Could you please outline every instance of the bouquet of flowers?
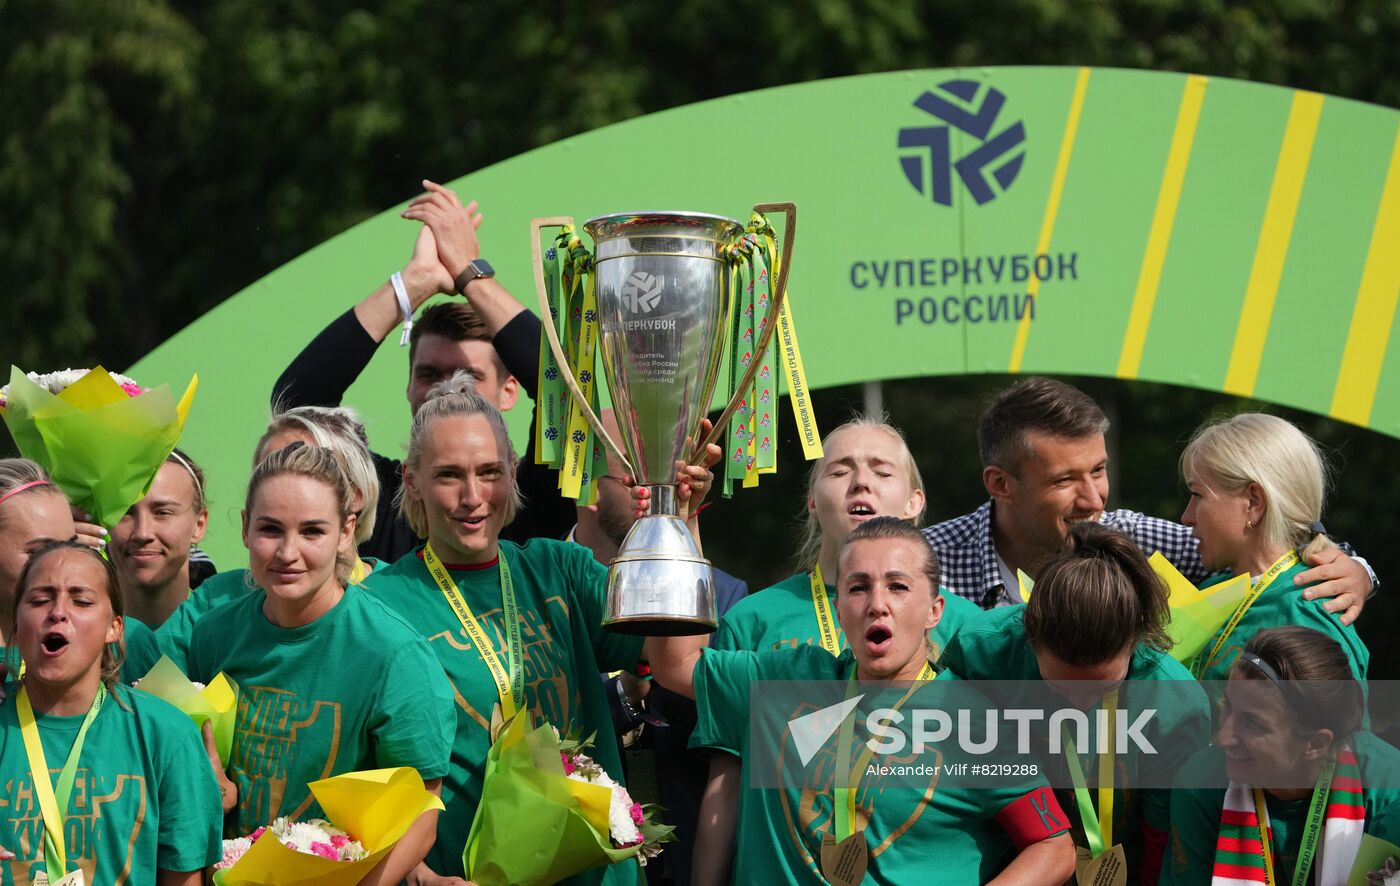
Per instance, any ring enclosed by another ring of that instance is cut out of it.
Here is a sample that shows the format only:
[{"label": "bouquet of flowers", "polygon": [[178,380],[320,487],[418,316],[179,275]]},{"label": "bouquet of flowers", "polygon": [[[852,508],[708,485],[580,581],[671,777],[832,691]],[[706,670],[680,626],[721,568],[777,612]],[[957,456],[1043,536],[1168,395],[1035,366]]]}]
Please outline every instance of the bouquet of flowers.
[{"label": "bouquet of flowers", "polygon": [[211,722],[215,743],[222,763],[227,767],[236,724],[238,689],[237,684],[220,672],[209,686],[190,681],[177,665],[167,656],[163,655],[156,664],[136,685],[139,689],[166,701],[191,717],[198,729],[206,721]]},{"label": "bouquet of flowers", "polygon": [[462,857],[468,880],[483,886],[553,883],[584,870],[633,858],[642,863],[660,853],[660,844],[672,839],[673,828],[654,821],[655,808],[639,805],[585,753],[592,741],[562,736],[552,726],[526,727],[526,717],[517,716],[506,724],[488,754],[482,795]]},{"label": "bouquet of flowers", "polygon": [[1249,576],[1244,574],[1200,590],[1183,576],[1159,551],[1149,557],[1149,563],[1168,588],[1171,619],[1166,631],[1174,643],[1170,656],[1183,664],[1188,664],[1204,650],[1207,644],[1228,620],[1250,589]]},{"label": "bouquet of flowers", "polygon": [[113,374],[98,366],[93,371],[74,370],[45,374],[26,374],[12,366],[10,382],[0,393],[0,413],[22,455],[43,466],[65,493],[72,504],[88,512],[105,527],[115,526],[130,506],[145,495],[159,467],[179,440],[198,383],[195,376],[178,403],[167,385],[146,390],[129,378]]},{"label": "bouquet of flowers", "polygon": [[336,862],[354,862],[365,858],[368,854],[360,842],[352,839],[348,833],[332,825],[324,819],[314,819],[304,822],[295,822],[286,817],[279,817],[269,826],[259,828],[248,836],[223,841],[223,859],[213,867],[216,871],[233,867],[264,834],[270,831],[281,844],[299,853],[315,855]]},{"label": "bouquet of flowers", "polygon": [[441,800],[425,789],[417,770],[406,767],[348,773],[312,783],[309,788],[329,820],[294,822],[281,818],[243,838],[224,841],[224,860],[215,867],[214,886],[335,886],[356,884],[378,865],[419,816],[431,809],[443,809]]}]

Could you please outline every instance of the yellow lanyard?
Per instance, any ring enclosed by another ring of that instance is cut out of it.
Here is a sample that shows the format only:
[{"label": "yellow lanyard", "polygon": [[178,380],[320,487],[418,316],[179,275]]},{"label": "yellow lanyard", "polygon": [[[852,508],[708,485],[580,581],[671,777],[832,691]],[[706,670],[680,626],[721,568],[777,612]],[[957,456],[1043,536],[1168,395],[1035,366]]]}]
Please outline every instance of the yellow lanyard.
[{"label": "yellow lanyard", "polygon": [[809,574],[811,592],[818,628],[818,638],[822,647],[834,656],[840,654],[840,633],[832,614],[825,583],[818,563]]},{"label": "yellow lanyard", "polygon": [[1231,634],[1256,600],[1262,595],[1280,574],[1301,562],[1297,550],[1290,550],[1274,562],[1255,585],[1248,592],[1224,627],[1208,655],[1198,659],[1194,675],[1197,679],[1201,678],[1209,664],[1215,660]]},{"label": "yellow lanyard", "polygon": [[45,829],[45,853],[46,871],[49,882],[54,883],[64,876],[66,869],[66,847],[64,837],[64,815],[67,809],[77,765],[88,730],[100,709],[106,695],[105,687],[100,683],[94,700],[81,725],[59,777],[57,798],[44,754],[34,713],[25,686],[20,688],[16,701],[17,710],[22,736],[30,766],[33,788],[40,807]]},{"label": "yellow lanyard", "polygon": [[[1293,886],[1304,886],[1309,876],[1325,821],[1327,803],[1334,776],[1336,762],[1334,758],[1326,766],[1315,784],[1305,829],[1296,861],[1292,882]],[[1254,788],[1252,792],[1256,813],[1256,823],[1262,849],[1267,886],[1273,886],[1277,882],[1267,819],[1266,801],[1262,789]]]},{"label": "yellow lanyard", "polygon": [[1098,809],[1095,815],[1076,749],[1066,727],[1063,742],[1082,825],[1091,855],[1095,857],[1113,846],[1113,837],[1115,740],[1114,731],[1117,706],[1117,689],[1105,696],[1104,706],[1106,729],[1101,741],[1108,751],[1099,755]]},{"label": "yellow lanyard", "polygon": [[424,562],[472,642],[480,653],[495,682],[502,710],[502,719],[509,720],[523,705],[523,669],[520,665],[522,643],[520,625],[509,567],[503,553],[498,553],[504,619],[507,644],[507,663],[503,665],[481,626],[450,576],[429,543],[424,547]]},{"label": "yellow lanyard", "polygon": [[[860,781],[860,774],[866,770],[873,752],[868,743],[854,767],[849,767],[851,747],[854,737],[854,723],[855,715],[853,711],[842,723],[838,744],[838,766],[836,777],[846,776],[846,787],[833,787],[833,797],[835,837],[840,842],[855,833],[857,787]],[[898,711],[914,692],[924,683],[934,679],[936,675],[934,668],[926,660],[916,681],[893,707],[892,711]],[[856,685],[854,668],[848,683],[848,698]]]}]

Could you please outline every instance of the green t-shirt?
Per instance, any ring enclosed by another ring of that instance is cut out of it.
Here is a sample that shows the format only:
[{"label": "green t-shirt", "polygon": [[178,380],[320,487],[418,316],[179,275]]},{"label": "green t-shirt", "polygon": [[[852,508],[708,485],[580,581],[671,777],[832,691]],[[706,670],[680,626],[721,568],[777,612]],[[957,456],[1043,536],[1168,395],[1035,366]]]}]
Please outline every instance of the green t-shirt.
[{"label": "green t-shirt", "polygon": [[309,782],[348,772],[375,768],[414,767],[425,780],[446,776],[453,729],[451,688],[426,643],[402,618],[357,586],[350,586],[336,606],[310,624],[294,628],[276,627],[264,615],[265,592],[258,589],[212,611],[198,622],[192,636],[188,677],[206,684],[222,671],[239,684],[238,717],[228,773],[239,790],[238,820],[233,835],[242,836],[282,815],[300,819],[324,816],[307,787]]},{"label": "green t-shirt", "polygon": [[[1219,653],[1210,659],[1202,676],[1203,680],[1227,680],[1231,668],[1250,639],[1259,631],[1269,628],[1294,625],[1315,629],[1339,643],[1347,654],[1356,678],[1365,681],[1369,662],[1369,652],[1353,626],[1343,625],[1338,614],[1326,611],[1323,607],[1324,600],[1305,600],[1302,595],[1304,588],[1312,585],[1294,587],[1293,578],[1309,568],[1306,563],[1300,563],[1280,574],[1254,602],[1229,636]],[[1208,654],[1220,637],[1219,632],[1207,643],[1203,654]],[[1213,585],[1229,576],[1216,577],[1205,586]]]},{"label": "green t-shirt", "polygon": [[[752,594],[736,602],[725,615],[711,642],[711,648],[725,650],[759,651],[819,644],[819,629],[813,601],[809,573],[803,572],[792,576],[775,585]],[[929,634],[939,651],[946,646],[964,622],[982,611],[977,605],[945,589],[939,589],[945,602],[940,622]],[[827,584],[826,588],[833,619],[835,619],[836,586]],[[841,649],[847,648],[838,622],[836,626]]]},{"label": "green t-shirt", "polygon": [[[196,623],[206,614],[219,606],[240,598],[256,588],[247,569],[239,568],[220,572],[208,578],[195,589],[154,633],[161,652],[169,657],[183,670],[187,668],[190,637]],[[384,562],[371,558],[365,561],[374,572],[385,567]]]},{"label": "green t-shirt", "polygon": [[[1142,731],[1158,754],[1138,755],[1119,761],[1120,787],[1116,786],[1113,821],[1114,841],[1124,843],[1131,871],[1136,871],[1140,857],[1141,820],[1162,833],[1169,827],[1170,792],[1164,788],[1136,790],[1133,783],[1169,784],[1187,756],[1207,743],[1210,733],[1210,708],[1206,694],[1187,669],[1165,652],[1140,644],[1130,659],[1127,681],[1119,691],[1123,708],[1132,712],[1141,708],[1131,703],[1132,681],[1172,681],[1170,687],[1154,686],[1151,706],[1159,708]],[[1024,621],[1025,606],[1008,606],[987,611],[965,622],[946,650],[939,664],[961,679],[981,681],[1042,681],[1037,659],[1027,639]],[[1071,791],[1060,790],[1061,801],[1076,823],[1076,841],[1084,845],[1077,809]],[[1047,767],[1064,766],[1064,759],[1046,760]]]},{"label": "green t-shirt", "polygon": [[[1199,789],[1179,787],[1171,795],[1171,835],[1159,882],[1165,886],[1190,886],[1211,883],[1215,853],[1226,789]],[[1356,733],[1351,740],[1361,768],[1362,802],[1365,812],[1364,832],[1393,843],[1400,843],[1400,790],[1373,788],[1371,784],[1396,784],[1400,766],[1400,751],[1368,732]],[[1274,866],[1279,882],[1291,881],[1301,844],[1310,798],[1285,802],[1265,792],[1274,846]],[[1223,749],[1211,747],[1201,750],[1188,761],[1181,783],[1201,784],[1202,773],[1218,773],[1223,785],[1226,779]],[[1318,872],[1315,858],[1313,876]]]},{"label": "green t-shirt", "polygon": [[[574,726],[597,736],[592,755],[620,783],[622,768],[600,672],[635,667],[643,638],[604,631],[606,567],[596,561],[587,547],[538,537],[521,546],[502,540],[499,547],[508,564],[522,625],[525,704],[536,721],[548,722],[563,732]],[[499,702],[496,686],[480,654],[472,647],[461,624],[423,562],[420,547],[373,577],[365,585],[370,593],[399,612],[431,646],[452,684],[456,703],[456,734],[442,794],[446,811],[440,815],[437,840],[426,860],[439,875],[463,876],[462,851],[480,798],[493,707]],[[499,566],[495,561],[482,568],[448,569],[465,600],[505,663],[506,651]],[[636,865],[622,864],[605,870],[619,882],[635,883]],[[598,882],[602,870],[569,882]]]},{"label": "green t-shirt", "polygon": [[[155,884],[158,870],[195,871],[217,862],[222,856],[220,837],[222,815],[219,794],[202,741],[190,718],[160,699],[127,687],[116,688],[117,697],[108,696],[89,729],[82,748],[64,822],[68,872],[82,869],[86,884]],[[0,843],[17,857],[0,864],[0,885],[29,886],[34,873],[44,871],[43,824],[19,724],[16,700],[19,684],[10,684],[0,711]],[[52,780],[56,781],[85,716],[35,716]]]},{"label": "green t-shirt", "polygon": [[142,678],[159,660],[161,653],[155,633],[144,623],[133,617],[127,616],[124,621],[125,658],[118,677],[122,683],[130,684]]},{"label": "green t-shirt", "polygon": [[[751,753],[751,700],[756,680],[847,681],[856,664],[850,649],[835,658],[816,645],[754,652],[706,649],[694,673],[698,718],[690,746],[737,750],[742,761],[740,806],[736,829],[734,883],[820,883],[820,849],[823,835],[832,830],[832,780],[837,764],[829,743],[802,768],[808,783],[778,790],[750,787],[755,758],[775,755]],[[973,789],[938,785],[938,775],[931,775],[926,791],[867,770],[857,789],[857,819],[864,822],[870,853],[867,883],[911,883],[928,881],[933,870],[939,883],[983,883],[1002,871],[1019,846],[1065,832],[1068,821],[1042,779],[1011,787]],[[932,760],[936,768],[944,760],[940,755]]]}]

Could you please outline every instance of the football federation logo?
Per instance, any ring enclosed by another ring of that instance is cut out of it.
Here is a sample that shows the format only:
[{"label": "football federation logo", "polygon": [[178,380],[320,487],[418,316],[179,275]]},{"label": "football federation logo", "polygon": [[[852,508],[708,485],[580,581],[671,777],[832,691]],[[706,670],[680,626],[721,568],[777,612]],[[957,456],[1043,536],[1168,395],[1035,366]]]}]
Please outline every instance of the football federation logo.
[{"label": "football federation logo", "polygon": [[654,275],[639,271],[629,276],[622,288],[622,298],[629,311],[634,314],[649,314],[656,306],[662,293],[663,285],[662,281]]},{"label": "football federation logo", "polygon": [[[920,193],[943,206],[953,205],[953,175],[954,171],[969,195],[980,205],[991,201],[1014,182],[1023,164],[1025,135],[1023,123],[1019,120],[997,127],[1007,97],[996,88],[976,80],[950,80],[922,93],[912,104],[939,124],[901,128],[898,134],[901,167],[907,180]],[[952,155],[953,129],[962,134],[957,145],[966,145],[965,153],[955,159]]]}]

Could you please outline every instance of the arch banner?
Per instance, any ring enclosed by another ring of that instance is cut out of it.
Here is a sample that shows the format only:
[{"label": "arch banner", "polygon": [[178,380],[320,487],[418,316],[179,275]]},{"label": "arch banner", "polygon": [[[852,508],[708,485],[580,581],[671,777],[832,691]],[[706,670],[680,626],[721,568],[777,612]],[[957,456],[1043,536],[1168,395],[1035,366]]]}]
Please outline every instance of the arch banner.
[{"label": "arch banner", "polygon": [[[548,145],[460,178],[451,185],[486,212],[481,243],[504,284],[527,305],[534,303],[527,230],[534,216],[572,214],[577,218],[634,209],[685,209],[744,217],[756,201],[796,201],[800,222],[791,282],[792,307],[812,388],[880,379],[989,372],[1058,373],[1151,380],[1259,397],[1400,437],[1400,361],[1391,333],[1400,286],[1400,111],[1305,91],[1218,78],[1158,72],[1072,67],[1009,67],[907,71],[838,79],[757,91],[648,115]],[[216,510],[210,549],[231,562],[242,559],[227,516],[237,510],[253,444],[266,418],[271,384],[293,356],[326,322],[355,303],[406,262],[416,230],[394,207],[317,247],[224,302],[140,361],[130,372],[150,385],[200,372],[201,392],[182,444],[208,465]],[[347,398],[364,413],[377,451],[399,453],[407,430],[406,353],[389,340]],[[530,408],[522,401],[511,421],[522,432]]]}]

